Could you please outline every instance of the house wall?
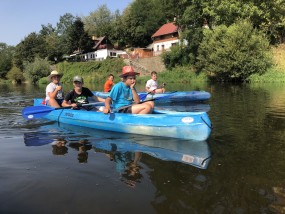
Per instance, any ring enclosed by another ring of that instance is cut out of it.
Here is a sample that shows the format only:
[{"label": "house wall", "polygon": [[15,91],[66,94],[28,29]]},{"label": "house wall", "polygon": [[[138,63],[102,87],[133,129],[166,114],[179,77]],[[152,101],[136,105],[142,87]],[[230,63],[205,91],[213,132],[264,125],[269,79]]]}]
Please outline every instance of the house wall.
[{"label": "house wall", "polygon": [[119,54],[123,54],[127,53],[125,51],[117,50],[116,50],[101,49],[96,51],[90,52],[80,55],[81,60],[84,61],[95,60],[100,61],[106,59],[108,57],[119,57]]},{"label": "house wall", "polygon": [[160,40],[155,40],[153,43],[153,52],[154,56],[158,56],[159,55],[163,52],[169,50],[172,46],[180,44],[179,43],[179,39],[174,37],[175,38],[168,38]]}]

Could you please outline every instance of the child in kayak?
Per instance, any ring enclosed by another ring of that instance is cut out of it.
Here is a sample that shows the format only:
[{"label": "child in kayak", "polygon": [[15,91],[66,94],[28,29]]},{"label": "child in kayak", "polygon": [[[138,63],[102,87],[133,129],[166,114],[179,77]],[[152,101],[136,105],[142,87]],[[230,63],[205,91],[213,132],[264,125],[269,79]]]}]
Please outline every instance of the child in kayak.
[{"label": "child in kayak", "polygon": [[140,98],[137,92],[135,87],[136,81],[136,77],[139,73],[135,72],[132,66],[125,66],[122,68],[122,72],[120,76],[122,79],[122,81],[114,85],[108,97],[106,98],[105,103],[105,107],[103,111],[106,115],[107,114],[111,112],[111,103],[115,109],[120,113],[144,114],[146,114],[152,113],[154,107],[154,103],[153,101],[143,102],[145,103],[140,103]]},{"label": "child in kayak", "polygon": [[60,82],[60,78],[63,76],[58,71],[54,70],[55,71],[52,71],[48,77],[48,78],[50,82],[47,86],[46,89],[46,97],[44,101],[44,104],[47,105],[57,108],[59,108],[61,105],[63,101],[64,96],[62,84]]},{"label": "child in kayak", "polygon": [[156,71],[152,71],[151,74],[151,79],[147,81],[145,89],[146,91],[147,92],[151,94],[160,93],[164,93],[165,91],[165,83],[162,84],[162,86],[158,87],[157,77],[157,73]]},{"label": "child in kayak", "polygon": [[75,76],[73,79],[73,81],[74,89],[72,90],[66,95],[62,104],[63,107],[69,107],[76,108],[81,104],[85,104],[89,103],[89,97],[93,98],[96,102],[104,102],[105,100],[105,99],[95,96],[88,88],[84,87],[83,86],[83,78],[79,76]]}]

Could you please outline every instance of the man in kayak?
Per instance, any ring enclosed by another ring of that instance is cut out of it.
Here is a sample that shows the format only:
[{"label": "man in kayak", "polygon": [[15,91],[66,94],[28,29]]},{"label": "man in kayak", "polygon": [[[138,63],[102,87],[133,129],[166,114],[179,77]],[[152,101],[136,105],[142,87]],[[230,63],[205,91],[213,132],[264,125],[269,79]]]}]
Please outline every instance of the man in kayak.
[{"label": "man in kayak", "polygon": [[62,104],[63,107],[68,107],[77,108],[78,106],[78,104],[85,104],[89,103],[89,99],[87,98],[91,97],[97,102],[104,102],[105,100],[105,99],[95,96],[88,88],[84,87],[83,86],[83,78],[79,76],[75,76],[73,79],[73,83],[74,89],[72,90],[66,95]]},{"label": "man in kayak", "polygon": [[61,75],[58,71],[54,70],[55,71],[52,71],[48,77],[48,78],[50,82],[47,86],[46,89],[46,97],[43,104],[48,105],[53,107],[58,108],[61,106],[64,97],[62,84],[60,82]]},{"label": "man in kayak", "polygon": [[131,66],[125,66],[122,68],[122,72],[120,76],[122,80],[122,81],[114,85],[108,97],[106,98],[105,103],[105,107],[103,111],[106,115],[107,114],[111,112],[111,103],[113,106],[113,111],[121,113],[143,114],[147,114],[152,113],[154,107],[154,103],[155,102],[151,101],[140,103],[140,98],[137,92],[135,87],[136,81],[136,77],[139,73],[135,72],[133,67]]},{"label": "man in kayak", "polygon": [[160,87],[158,86],[157,77],[157,73],[156,71],[152,71],[151,74],[151,79],[147,81],[145,89],[147,93],[148,92],[150,94],[160,93],[164,93],[165,91],[165,83],[163,83]]}]

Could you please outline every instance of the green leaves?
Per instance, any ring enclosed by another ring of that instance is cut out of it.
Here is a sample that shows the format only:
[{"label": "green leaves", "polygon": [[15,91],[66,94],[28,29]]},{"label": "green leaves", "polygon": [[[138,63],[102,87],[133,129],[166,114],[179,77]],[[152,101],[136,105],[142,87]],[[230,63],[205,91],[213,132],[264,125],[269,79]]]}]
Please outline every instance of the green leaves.
[{"label": "green leaves", "polygon": [[224,25],[217,27],[213,30],[205,30],[204,38],[199,48],[197,60],[197,68],[210,74],[215,76],[216,79],[223,81],[244,81],[252,74],[258,73],[261,74],[265,72],[271,65],[271,59],[269,49],[269,44],[266,38],[264,38],[262,34],[253,28],[250,22],[242,20],[228,27]]}]

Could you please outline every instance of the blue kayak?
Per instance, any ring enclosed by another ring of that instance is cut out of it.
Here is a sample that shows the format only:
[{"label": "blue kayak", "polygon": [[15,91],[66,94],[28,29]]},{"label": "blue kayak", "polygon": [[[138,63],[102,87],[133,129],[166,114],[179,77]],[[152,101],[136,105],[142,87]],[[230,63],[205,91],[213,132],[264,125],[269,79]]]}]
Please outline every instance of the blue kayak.
[{"label": "blue kayak", "polygon": [[[59,108],[51,111],[47,113],[39,111],[33,112],[23,109],[22,113],[24,118],[29,119],[33,119],[35,115],[33,114],[42,114],[42,117],[50,120],[68,124],[92,128],[109,131],[154,136],[158,136],[190,140],[201,141],[207,140],[209,138],[211,131],[211,122],[206,112],[181,112],[155,109],[152,114],[131,114],[115,113],[105,114],[99,111],[94,111],[66,109]],[[41,107],[46,108],[41,104],[43,99],[34,99],[34,104],[33,108],[37,108],[41,109]]]},{"label": "blue kayak", "polygon": [[[203,91],[179,91],[175,92],[171,92],[159,93],[153,95],[149,94],[146,92],[138,92],[139,96],[143,99],[141,100],[155,99],[156,104],[157,103],[162,103],[181,102],[190,102],[205,101],[209,99],[210,99],[211,95],[209,92]],[[109,96],[109,92],[105,92],[93,91],[93,94],[99,97],[105,98]]]}]

